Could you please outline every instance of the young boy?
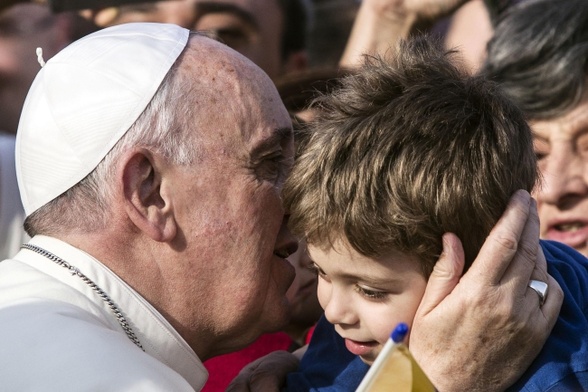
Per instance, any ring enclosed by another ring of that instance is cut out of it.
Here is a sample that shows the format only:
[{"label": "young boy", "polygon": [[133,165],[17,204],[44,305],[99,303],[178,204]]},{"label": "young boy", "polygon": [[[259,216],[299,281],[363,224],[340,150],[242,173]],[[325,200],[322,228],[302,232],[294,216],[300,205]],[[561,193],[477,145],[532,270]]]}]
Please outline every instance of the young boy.
[{"label": "young boy", "polygon": [[[530,131],[521,113],[501,92],[496,84],[478,77],[468,77],[452,64],[450,54],[445,54],[429,41],[420,39],[401,44],[398,57],[389,63],[379,58],[368,58],[359,73],[343,79],[342,88],[316,101],[319,116],[309,129],[309,139],[288,180],[284,192],[285,206],[291,212],[290,224],[293,231],[308,242],[308,250],[319,276],[318,297],[327,318],[320,321],[298,371],[288,376],[287,390],[354,390],[399,322],[411,323],[424,293],[427,280],[442,249],[442,235],[447,232],[455,233],[463,243],[467,269],[473,261],[486,237],[505,209],[511,195],[519,189],[532,190],[538,176]],[[541,353],[512,388],[531,391],[588,390],[588,262],[584,257],[562,244],[543,241],[541,245],[548,262],[548,271],[558,281],[565,293],[565,300],[557,323]],[[527,350],[523,342],[512,350]],[[492,390],[491,386],[480,385],[480,390]],[[529,295],[537,295],[529,288]]]}]

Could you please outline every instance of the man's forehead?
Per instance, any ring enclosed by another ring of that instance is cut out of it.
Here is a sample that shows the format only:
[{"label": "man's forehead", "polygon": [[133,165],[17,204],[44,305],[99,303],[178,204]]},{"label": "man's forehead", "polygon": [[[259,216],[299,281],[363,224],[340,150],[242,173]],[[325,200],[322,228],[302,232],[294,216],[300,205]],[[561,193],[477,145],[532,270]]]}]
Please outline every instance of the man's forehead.
[{"label": "man's forehead", "polygon": [[253,152],[259,152],[270,149],[276,146],[276,145],[280,145],[289,140],[293,138],[292,128],[284,126],[273,129],[269,132],[259,135],[259,139],[253,148]]},{"label": "man's forehead", "polygon": [[[185,72],[188,77],[194,81],[193,95],[196,100],[196,107],[202,109],[191,112],[206,129],[210,126],[217,130],[211,137],[222,137],[237,138],[251,145],[280,144],[283,140],[292,138],[292,126],[290,118],[271,80],[261,69],[244,56],[211,39],[204,37],[195,37],[196,41],[190,44],[190,49],[187,53]],[[229,133],[223,136],[224,131]]]}]

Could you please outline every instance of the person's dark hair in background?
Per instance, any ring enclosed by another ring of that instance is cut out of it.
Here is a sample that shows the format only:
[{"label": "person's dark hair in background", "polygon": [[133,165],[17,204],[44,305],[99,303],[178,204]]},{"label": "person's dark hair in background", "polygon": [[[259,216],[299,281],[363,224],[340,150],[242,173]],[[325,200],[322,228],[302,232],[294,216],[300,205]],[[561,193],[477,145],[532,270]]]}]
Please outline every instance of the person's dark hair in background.
[{"label": "person's dark hair in background", "polygon": [[565,0],[556,2],[549,0],[528,0],[510,6],[497,21],[495,33],[488,46],[488,58],[482,70],[495,80],[500,82],[502,86],[532,120],[553,118],[564,114],[579,103],[583,96],[586,85],[588,54],[588,4],[582,0]]},{"label": "person's dark hair in background", "polygon": [[498,18],[506,12],[508,8],[513,6],[525,0],[483,0],[492,22],[495,23]]}]

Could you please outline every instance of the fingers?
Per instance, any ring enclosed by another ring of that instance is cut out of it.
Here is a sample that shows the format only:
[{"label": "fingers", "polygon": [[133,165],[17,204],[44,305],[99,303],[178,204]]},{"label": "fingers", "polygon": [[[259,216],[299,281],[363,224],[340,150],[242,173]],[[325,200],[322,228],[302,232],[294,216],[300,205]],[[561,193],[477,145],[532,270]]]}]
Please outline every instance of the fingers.
[{"label": "fingers", "polygon": [[548,325],[548,331],[552,330],[558,318],[558,317],[564,297],[563,291],[557,281],[552,277],[548,275],[548,279],[544,281],[548,283],[548,290],[546,298],[544,304],[540,308],[544,318],[545,318]]},{"label": "fingers", "polygon": [[465,258],[462,245],[457,236],[451,233],[447,233],[443,235],[443,251],[432,272],[429,278],[425,292],[418,310],[419,314],[427,314],[439,304],[446,297],[450,294],[457,284],[463,271]]},{"label": "fingers", "polygon": [[[528,192],[519,189],[512,197],[504,213],[485,241],[478,255],[469,270],[468,275],[477,277],[484,280],[489,285],[496,285],[500,283],[509,267],[512,268],[509,274],[519,276],[523,273],[529,278],[535,262],[533,256],[526,254],[517,254],[517,248],[522,247],[525,253],[534,248],[536,254],[538,243],[538,221],[529,220],[530,211],[532,200]],[[530,246],[535,240],[535,247]],[[522,238],[523,242],[519,243]]]},{"label": "fingers", "polygon": [[[531,249],[534,245],[536,250],[535,264],[529,279],[537,280],[548,284],[548,289],[545,301],[541,306],[539,296],[531,289],[527,287],[525,294],[525,305],[540,308],[536,317],[541,318],[532,321],[536,323],[544,323],[546,330],[551,331],[557,320],[563,301],[564,296],[560,286],[556,280],[548,274],[546,258],[537,238],[539,237],[539,222],[536,202],[533,198],[529,219],[530,223],[533,227],[529,229],[530,234],[527,243],[526,235],[524,232],[521,239],[521,247],[528,247]],[[523,281],[524,277],[521,277],[518,284],[522,286],[526,282],[528,287],[528,281]],[[528,254],[531,258],[533,252],[530,251],[521,253]],[[518,272],[513,268],[513,275]],[[507,271],[507,276],[512,271]]]},{"label": "fingers", "polygon": [[403,0],[408,11],[416,12],[423,18],[430,20],[436,20],[439,18],[449,15],[463,5],[468,0]]},{"label": "fingers", "polygon": [[300,360],[302,359],[308,348],[308,344],[305,345],[299,348],[292,353],[294,356]]},{"label": "fingers", "polygon": [[[525,295],[521,290],[525,290],[534,272],[538,280],[545,282],[547,281],[547,266],[543,252],[539,244],[539,220],[535,200],[531,199],[529,215],[520,239],[516,254],[502,277],[501,281],[506,282],[510,282],[518,288],[518,294]],[[540,264],[537,264],[538,260]]]},{"label": "fingers", "polygon": [[279,392],[285,382],[287,374],[296,370],[298,366],[299,360],[292,354],[286,351],[275,351],[257,360],[246,366],[232,382],[226,390],[228,392],[254,392],[258,391]]},{"label": "fingers", "polygon": [[536,263],[531,275],[530,279],[538,280],[543,282],[547,282],[550,276],[547,271],[547,264],[545,256],[541,248],[538,244],[538,249],[536,259]]},{"label": "fingers", "polygon": [[[534,268],[530,279],[541,280],[539,281],[548,282],[549,276],[547,270],[547,264],[546,259],[542,250],[538,242],[533,239],[529,244],[535,244],[536,242],[539,250],[537,256]],[[534,221],[533,223],[536,227],[537,232],[537,236],[539,236],[539,220],[537,210],[536,200],[532,199],[533,204],[530,217]]]}]

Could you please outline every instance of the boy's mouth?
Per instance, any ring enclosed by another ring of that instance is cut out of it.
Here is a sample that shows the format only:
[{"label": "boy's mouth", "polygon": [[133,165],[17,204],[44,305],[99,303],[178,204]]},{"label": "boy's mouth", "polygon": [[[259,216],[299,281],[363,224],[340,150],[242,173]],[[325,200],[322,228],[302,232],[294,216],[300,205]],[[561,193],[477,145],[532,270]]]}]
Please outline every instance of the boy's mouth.
[{"label": "boy's mouth", "polygon": [[352,353],[359,356],[365,356],[373,351],[379,344],[379,343],[375,341],[365,342],[360,342],[345,338],[345,342],[346,348]]}]

